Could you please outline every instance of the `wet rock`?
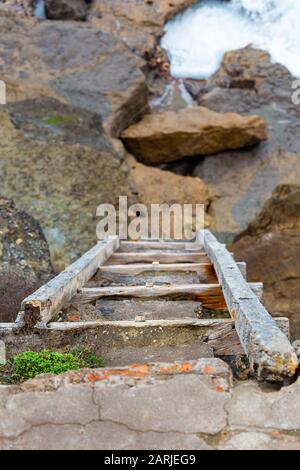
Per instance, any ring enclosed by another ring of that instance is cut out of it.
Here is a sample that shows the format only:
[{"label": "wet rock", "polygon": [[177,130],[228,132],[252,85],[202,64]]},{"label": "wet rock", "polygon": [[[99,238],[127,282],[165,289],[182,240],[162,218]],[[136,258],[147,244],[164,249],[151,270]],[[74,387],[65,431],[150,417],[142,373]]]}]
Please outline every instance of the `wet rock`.
[{"label": "wet rock", "polygon": [[141,161],[148,164],[154,164],[178,160],[186,156],[205,155],[211,155],[229,149],[241,148],[259,143],[263,140],[267,139],[266,124],[264,120],[258,116],[243,117],[234,113],[220,114],[202,107],[194,107],[176,112],[169,112],[147,115],[139,122],[126,129],[122,134],[122,138],[129,150]]},{"label": "wet rock", "polygon": [[199,104],[218,112],[238,112],[243,115],[260,114],[268,124],[269,140],[258,147],[247,150],[228,152],[207,158],[194,168],[194,175],[198,176],[211,185],[217,197],[212,202],[211,211],[215,221],[214,230],[228,240],[241,231],[255,218],[276,187],[281,184],[293,184],[298,182],[300,177],[299,161],[300,143],[300,107],[292,103],[292,85],[294,78],[284,66],[272,63],[267,52],[248,48],[226,53],[219,71],[205,85],[201,82],[197,91],[194,84],[195,95]]},{"label": "wet rock", "polygon": [[84,20],[87,14],[90,2],[83,0],[45,0],[45,4],[46,14],[48,19],[57,20]]},{"label": "wet rock", "polygon": [[39,22],[33,18],[26,19],[13,16],[0,16],[0,31],[1,79],[7,83],[7,102],[47,96],[57,98],[73,106],[79,107],[99,114],[110,132],[116,136],[126,127],[140,118],[147,109],[148,90],[142,70],[144,62],[130,51],[115,35],[103,32],[84,23],[66,22]]},{"label": "wet rock", "polygon": [[290,318],[293,336],[299,337],[300,331],[299,307],[300,299],[299,285],[300,277],[300,223],[299,219],[300,203],[300,189],[299,185],[284,185],[278,186],[257,217],[244,232],[239,235],[235,243],[231,247],[237,258],[247,262],[248,280],[253,281],[261,280],[264,284],[264,302],[269,311],[275,316],[286,316]]},{"label": "wet rock", "polygon": [[142,56],[154,47],[158,37],[162,36],[164,23],[179,12],[187,8],[199,0],[149,0],[128,0],[125,2],[122,0],[95,0],[91,8],[88,18],[91,24],[106,32],[116,31],[118,35],[130,49]]}]

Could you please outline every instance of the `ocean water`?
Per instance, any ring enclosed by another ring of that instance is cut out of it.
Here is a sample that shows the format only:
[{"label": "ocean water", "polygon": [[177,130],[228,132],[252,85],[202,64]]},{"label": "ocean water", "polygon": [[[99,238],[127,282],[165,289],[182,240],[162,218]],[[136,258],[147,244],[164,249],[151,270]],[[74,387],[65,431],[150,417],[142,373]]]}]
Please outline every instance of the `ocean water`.
[{"label": "ocean water", "polygon": [[199,79],[209,77],[218,69],[223,56],[226,51],[238,49],[248,45],[268,51],[273,61],[285,65],[295,77],[300,78],[300,0],[232,0],[228,1],[204,0],[179,15],[165,25],[165,34],[162,40],[162,47],[168,51],[171,64],[171,72],[174,77]]},{"label": "ocean water", "polygon": [[37,18],[41,20],[45,20],[46,18],[45,5],[45,1],[43,0],[36,0],[34,4],[34,14]]}]

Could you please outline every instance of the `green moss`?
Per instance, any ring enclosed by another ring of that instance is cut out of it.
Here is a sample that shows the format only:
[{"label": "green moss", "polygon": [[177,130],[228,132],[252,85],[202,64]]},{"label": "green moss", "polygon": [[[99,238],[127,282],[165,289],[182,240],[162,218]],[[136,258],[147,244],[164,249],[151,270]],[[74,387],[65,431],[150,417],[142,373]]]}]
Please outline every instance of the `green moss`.
[{"label": "green moss", "polygon": [[56,126],[62,126],[66,124],[74,122],[79,121],[79,117],[75,115],[55,115],[53,116],[49,116],[43,117],[43,122],[44,122],[49,125]]}]

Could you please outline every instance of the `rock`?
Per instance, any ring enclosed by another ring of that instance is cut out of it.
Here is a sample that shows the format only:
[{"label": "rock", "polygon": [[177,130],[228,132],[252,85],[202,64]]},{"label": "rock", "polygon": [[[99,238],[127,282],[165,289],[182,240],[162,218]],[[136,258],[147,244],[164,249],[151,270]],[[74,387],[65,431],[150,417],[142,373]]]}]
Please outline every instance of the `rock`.
[{"label": "rock", "polygon": [[229,425],[233,427],[251,427],[259,429],[273,429],[291,431],[300,431],[300,418],[299,414],[300,398],[299,392],[300,384],[300,379],[298,378],[297,382],[288,387],[284,387],[279,391],[275,391],[266,393],[259,388],[258,384],[249,382],[241,384],[235,388],[231,401],[227,407]]},{"label": "rock", "polygon": [[33,12],[33,0],[5,0],[0,3],[0,15],[2,11],[3,12],[10,12],[15,14],[31,16]]},{"label": "rock", "polygon": [[243,117],[234,113],[220,114],[202,107],[194,107],[175,112],[169,112],[147,115],[139,122],[126,129],[121,136],[128,150],[143,162],[149,164],[156,164],[178,160],[183,157],[199,155],[211,155],[229,149],[241,148],[255,144],[267,138],[266,125],[264,120],[258,116]]},{"label": "rock", "polygon": [[95,0],[92,5],[88,18],[92,25],[106,32],[116,31],[118,35],[130,49],[144,57],[145,52],[151,50],[155,45],[157,38],[163,34],[163,27],[166,21],[170,19],[179,12],[187,8],[199,0],[150,0],[152,1],[144,0],[139,1],[135,0],[128,0],[125,2],[122,0]]},{"label": "rock", "polygon": [[[120,157],[113,149],[103,131],[99,115],[62,104],[56,100],[38,99],[8,105],[0,110],[0,134],[1,138],[0,157],[0,177],[2,184],[1,190],[9,197],[13,198],[20,209],[29,213],[40,222],[50,247],[52,259],[56,270],[60,270],[92,246],[96,240],[96,208],[101,202],[117,204],[119,195],[126,195],[128,190],[127,177],[128,172]],[[82,139],[82,145],[75,142]]]},{"label": "rock", "polygon": [[213,229],[227,241],[246,228],[257,215],[276,187],[281,184],[293,184],[299,182],[300,174],[299,160],[300,146],[300,107],[292,103],[292,83],[295,79],[283,65],[272,63],[269,56],[266,52],[249,48],[226,53],[219,71],[203,85],[202,80],[197,91],[194,81],[190,87],[199,104],[218,112],[238,112],[243,115],[260,114],[268,123],[269,140],[258,147],[246,150],[223,153],[206,159],[195,167],[193,174],[200,177],[211,186],[216,195],[211,205],[211,213],[214,217]]},{"label": "rock", "polygon": [[[132,192],[140,203],[145,204],[150,211],[150,204],[164,203],[171,205],[176,203],[182,206],[185,204],[203,204],[207,212],[212,196],[211,192],[208,186],[204,183],[199,178],[177,175],[172,172],[166,171],[156,168],[146,166],[138,162],[131,156],[126,159],[129,167],[129,182]],[[210,226],[211,218],[206,212],[205,217],[206,226]]]},{"label": "rock", "polygon": [[48,245],[40,226],[34,218],[17,208],[12,200],[4,197],[0,196],[0,260],[1,270],[10,268],[19,271],[23,272],[25,276],[43,281],[47,281],[53,272]]},{"label": "rock", "polygon": [[253,281],[261,280],[264,284],[264,302],[268,310],[275,316],[286,316],[290,318],[292,333],[296,338],[300,333],[299,307],[300,299],[299,285],[300,277],[300,222],[299,218],[300,206],[300,184],[296,185],[284,185],[278,186],[257,217],[248,227],[245,231],[238,236],[231,249],[235,254],[237,260],[247,261],[248,280]]},{"label": "rock", "polygon": [[[85,23],[38,21],[33,18],[24,18],[13,16],[0,16],[0,32],[1,78],[7,84],[7,102],[47,96],[56,98],[71,105],[97,113],[103,120],[105,126],[112,135],[118,136],[122,130],[141,117],[147,109],[148,90],[142,70],[144,62],[130,51],[116,36],[101,31]],[[26,62],[26,71],[23,69]]]},{"label": "rock", "polygon": [[90,2],[83,0],[45,0],[45,6],[46,14],[48,19],[57,20],[84,20],[87,14],[89,5]]}]

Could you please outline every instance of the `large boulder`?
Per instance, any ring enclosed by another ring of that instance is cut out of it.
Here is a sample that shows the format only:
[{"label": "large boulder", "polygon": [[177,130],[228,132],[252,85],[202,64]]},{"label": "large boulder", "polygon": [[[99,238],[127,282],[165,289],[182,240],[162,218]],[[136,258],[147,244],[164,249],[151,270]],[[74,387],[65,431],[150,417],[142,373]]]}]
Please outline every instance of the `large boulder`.
[{"label": "large boulder", "polygon": [[90,2],[83,0],[45,0],[45,7],[46,15],[48,19],[59,20],[84,20],[87,14],[89,5]]},{"label": "large boulder", "polygon": [[212,202],[210,210],[214,218],[214,230],[228,240],[246,228],[251,220],[255,218],[278,184],[295,183],[300,179],[299,157],[300,153],[300,107],[292,103],[292,85],[294,78],[284,66],[272,63],[267,52],[248,48],[239,50],[226,53],[219,71],[206,82],[189,82],[188,87],[201,106],[205,106],[217,112],[238,112],[246,116],[259,113],[268,123],[269,140],[258,147],[246,150],[222,153],[199,162],[193,173],[207,182],[212,188],[216,196]]},{"label": "large boulder", "polygon": [[154,47],[158,38],[163,34],[163,27],[165,23],[179,12],[197,2],[199,0],[125,0],[95,0],[92,5],[88,18],[91,24],[106,32],[116,31],[118,35],[130,49],[142,56]]},{"label": "large boulder", "polygon": [[222,151],[247,147],[267,139],[266,122],[258,116],[243,117],[235,113],[220,114],[200,106],[184,109],[178,112],[168,112],[147,115],[139,122],[131,126],[122,133],[122,138],[128,150],[144,163],[155,164],[178,160],[184,157],[200,155],[204,156],[215,154]]},{"label": "large boulder", "polygon": [[141,68],[145,63],[130,51],[116,36],[102,31],[85,23],[44,21],[40,22],[33,18],[21,18],[14,16],[0,16],[0,37],[1,79],[7,83],[7,98],[8,102],[47,96],[57,98],[67,103],[100,114],[105,126],[112,135],[118,136],[122,130],[138,119],[148,108],[148,89]]},{"label": "large boulder", "polygon": [[250,281],[264,281],[264,302],[271,313],[275,316],[289,316],[291,323],[293,336],[300,336],[300,318],[299,314],[300,294],[299,286],[300,280],[300,221],[299,217],[300,209],[300,184],[296,185],[284,185],[278,186],[257,217],[242,234],[238,236],[231,249],[235,254],[236,258],[247,262],[248,277]]}]

